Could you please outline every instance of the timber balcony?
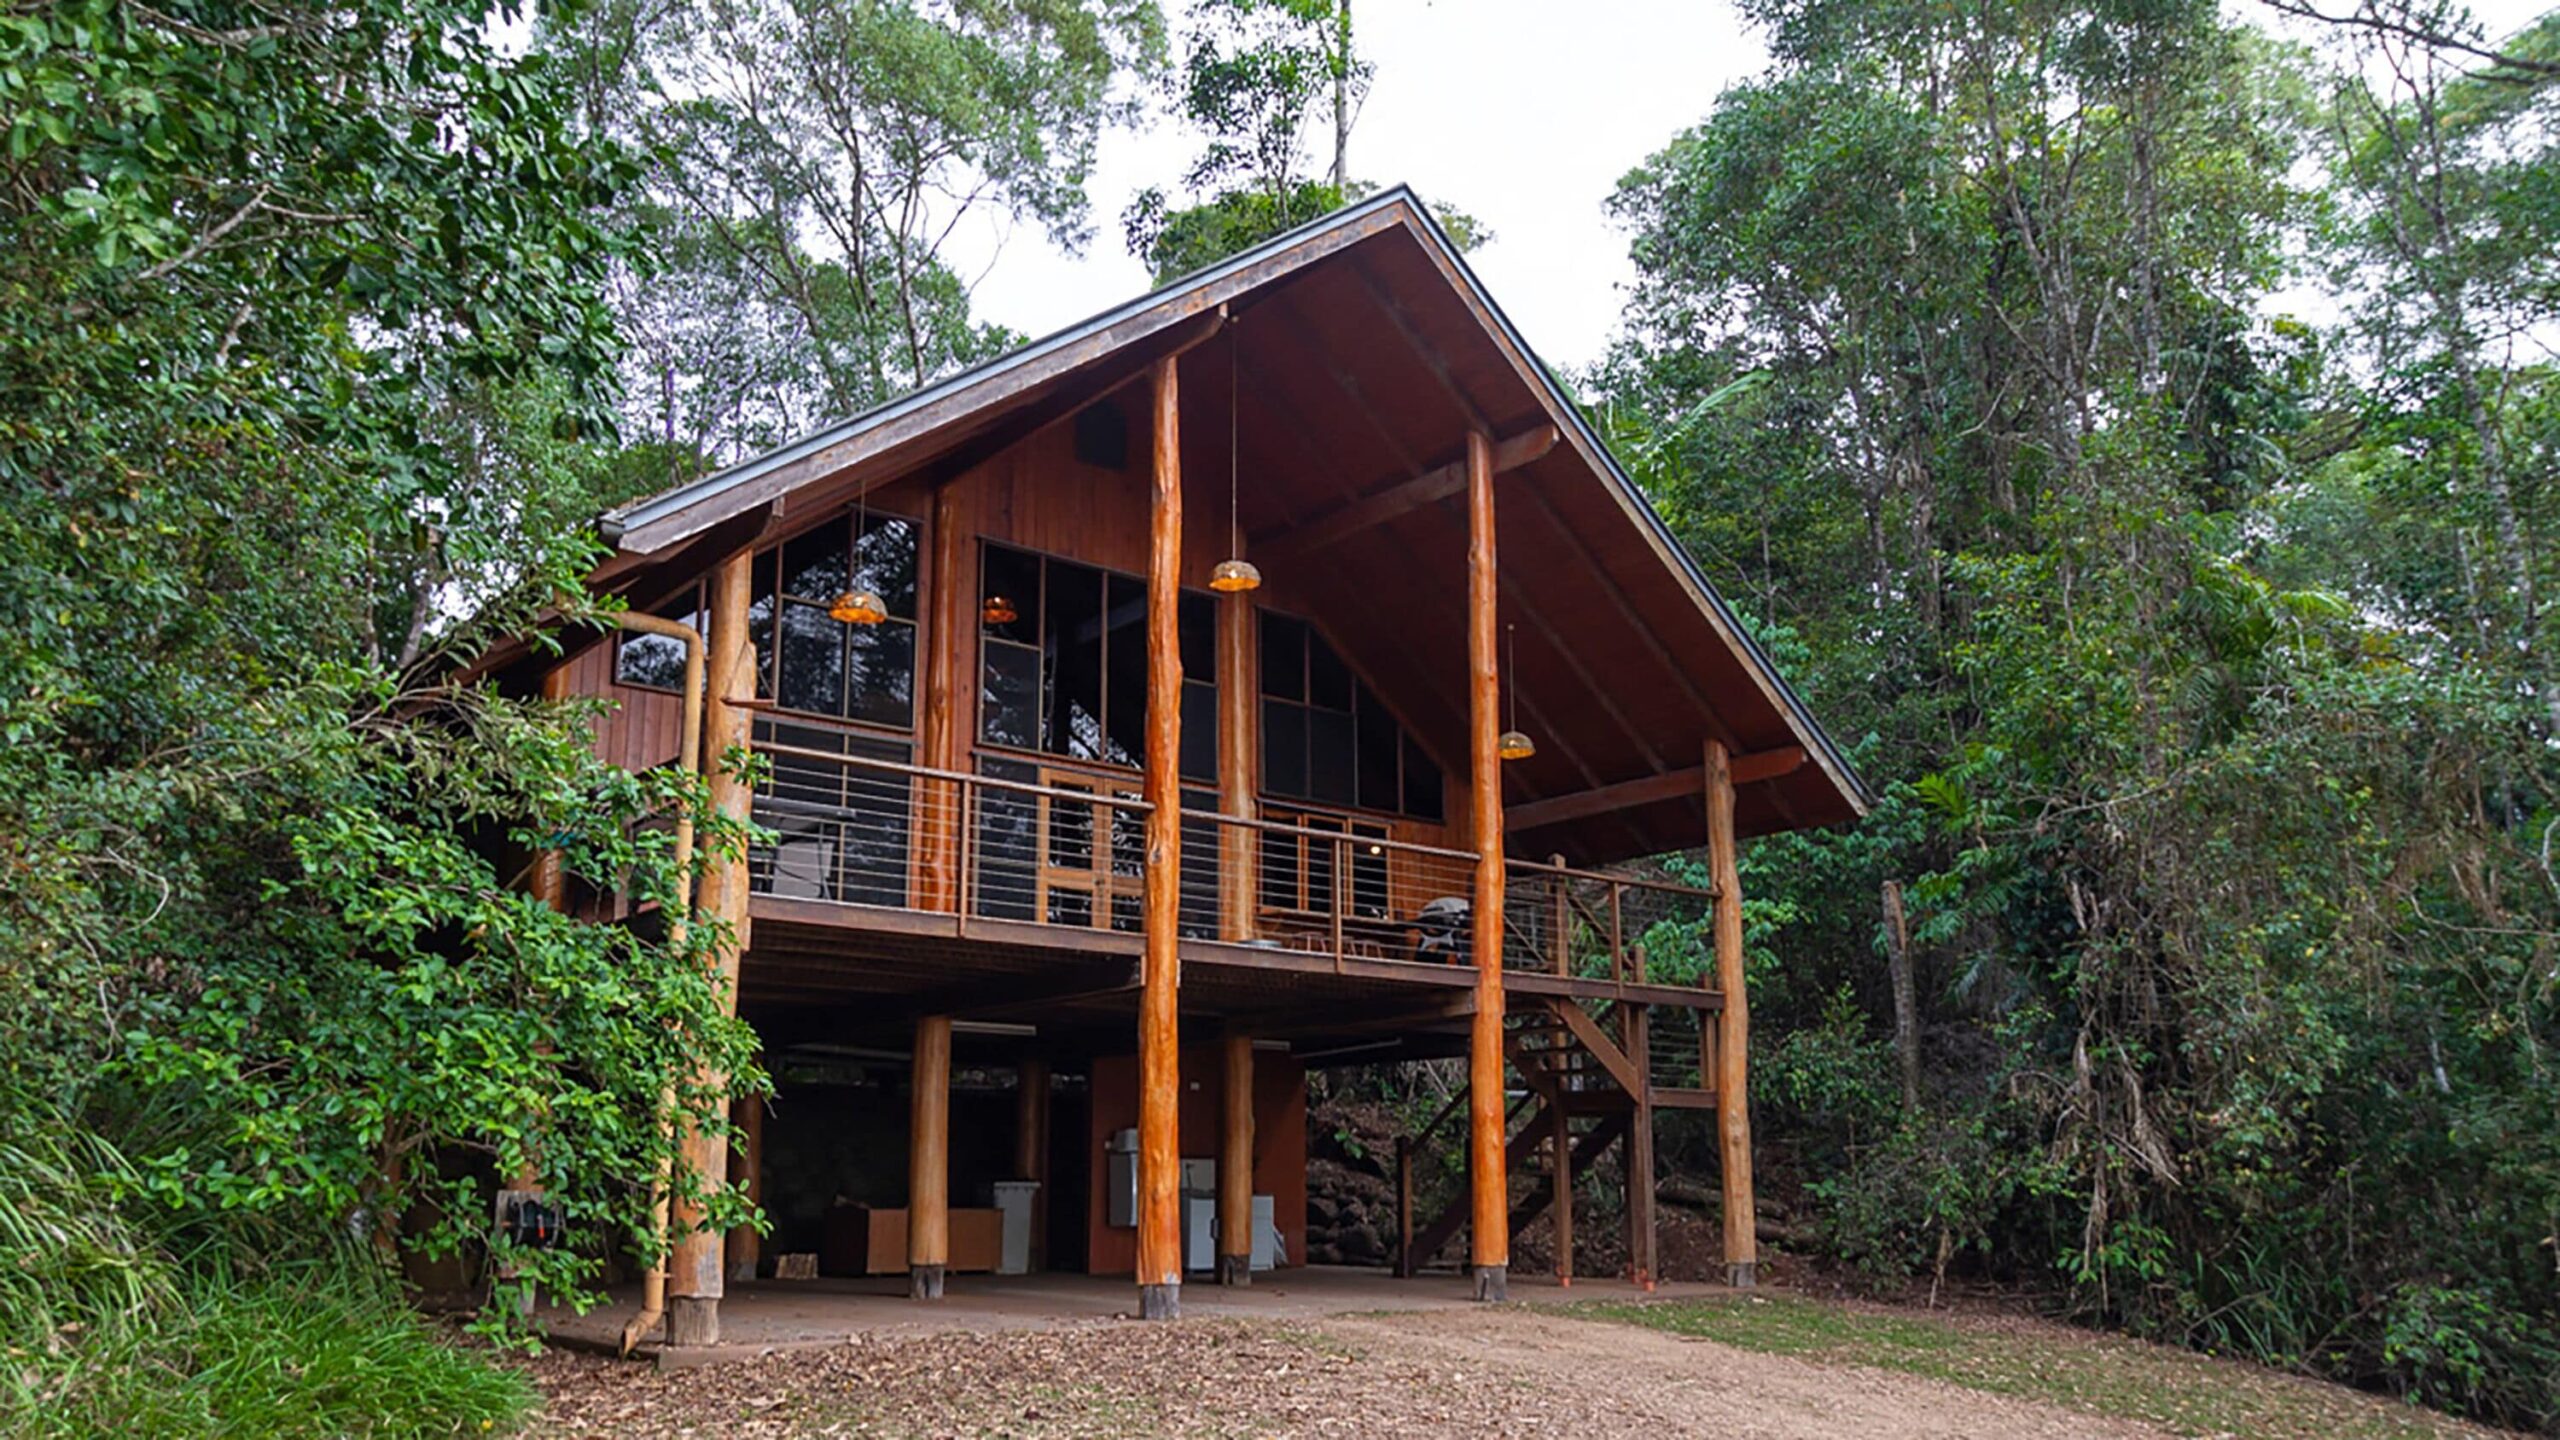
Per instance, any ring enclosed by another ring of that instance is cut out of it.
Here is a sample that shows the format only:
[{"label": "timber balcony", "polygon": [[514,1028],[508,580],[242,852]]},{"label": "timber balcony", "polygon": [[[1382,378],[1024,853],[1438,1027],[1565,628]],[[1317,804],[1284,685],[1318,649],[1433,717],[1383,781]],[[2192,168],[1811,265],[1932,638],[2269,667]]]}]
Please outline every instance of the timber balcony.
[{"label": "timber balcony", "polygon": [[[1139,956],[1143,941],[1143,863],[1147,814],[1137,775],[1066,771],[987,756],[988,773],[969,773],[767,740],[756,747],[773,767],[754,797],[752,819],[770,839],[748,856],[757,934],[748,959],[751,987],[769,936],[806,954],[817,931],[862,933],[865,943],[830,947],[844,970],[930,955],[950,979],[995,956],[1036,963],[1039,957]],[[1477,853],[1398,840],[1362,816],[1309,816],[1306,824],[1234,817],[1188,806],[1183,810],[1178,926],[1186,968],[1221,967],[1362,982],[1360,992],[1400,984],[1468,994],[1474,979],[1472,912]],[[1700,1089],[1703,1013],[1720,1008],[1720,995],[1698,985],[1711,972],[1710,888],[1514,859],[1506,863],[1503,963],[1507,988],[1552,1021],[1551,1000],[1597,1018],[1616,1005],[1655,1009],[1645,1066],[1655,1087]]]}]

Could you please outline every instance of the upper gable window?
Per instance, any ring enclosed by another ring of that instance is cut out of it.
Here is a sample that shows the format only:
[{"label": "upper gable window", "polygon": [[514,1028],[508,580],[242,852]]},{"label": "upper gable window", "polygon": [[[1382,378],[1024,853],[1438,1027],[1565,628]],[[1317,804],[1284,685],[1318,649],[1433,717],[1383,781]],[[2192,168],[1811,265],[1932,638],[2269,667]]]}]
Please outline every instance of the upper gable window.
[{"label": "upper gable window", "polygon": [[[1132,768],[1143,766],[1147,705],[1147,595],[1143,580],[990,542],[982,550],[981,738],[989,744]],[[1182,698],[1180,774],[1186,779],[1208,782],[1216,779],[1215,612],[1208,596],[1183,593],[1176,621],[1185,672]]]},{"label": "upper gable window", "polygon": [[[893,515],[865,516],[858,537],[853,515],[822,525],[755,558],[755,596],[749,618],[757,655],[757,694],[784,710],[903,730],[913,729],[919,532],[914,521]],[[877,624],[856,625],[834,620],[828,612],[837,596],[852,588],[870,588],[882,597],[889,617]]]},{"label": "upper gable window", "polygon": [[1411,816],[1436,822],[1443,817],[1441,772],[1318,631],[1304,621],[1266,611],[1261,616],[1263,791],[1274,796]]}]

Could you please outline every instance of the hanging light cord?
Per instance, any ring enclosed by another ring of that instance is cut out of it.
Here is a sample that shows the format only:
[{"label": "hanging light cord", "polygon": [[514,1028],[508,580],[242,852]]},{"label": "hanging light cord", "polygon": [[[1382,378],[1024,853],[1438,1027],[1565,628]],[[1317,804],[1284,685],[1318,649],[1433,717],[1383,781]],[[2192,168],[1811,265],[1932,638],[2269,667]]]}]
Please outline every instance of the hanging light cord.
[{"label": "hanging light cord", "polygon": [[1238,391],[1239,345],[1235,331],[1230,328],[1230,557],[1241,557],[1240,533],[1239,486],[1238,482],[1240,433]]},{"label": "hanging light cord", "polygon": [[1517,694],[1516,679],[1513,672],[1516,666],[1516,624],[1506,622],[1506,653],[1501,681],[1507,703],[1509,715],[1506,727],[1517,732]]}]

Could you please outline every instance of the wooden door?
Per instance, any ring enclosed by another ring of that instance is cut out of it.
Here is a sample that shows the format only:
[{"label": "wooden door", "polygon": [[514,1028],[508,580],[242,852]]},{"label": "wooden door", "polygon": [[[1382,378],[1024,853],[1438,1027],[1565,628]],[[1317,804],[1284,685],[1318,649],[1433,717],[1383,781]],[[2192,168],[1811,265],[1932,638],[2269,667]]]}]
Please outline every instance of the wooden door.
[{"label": "wooden door", "polygon": [[1039,799],[1039,853],[1036,879],[1038,916],[1045,923],[1138,933],[1143,927],[1144,816],[1134,811],[1102,800],[1136,801],[1135,788],[1080,771],[1044,768],[1039,782],[1050,790],[1096,796],[1096,801],[1079,800],[1063,794],[1042,794]]}]

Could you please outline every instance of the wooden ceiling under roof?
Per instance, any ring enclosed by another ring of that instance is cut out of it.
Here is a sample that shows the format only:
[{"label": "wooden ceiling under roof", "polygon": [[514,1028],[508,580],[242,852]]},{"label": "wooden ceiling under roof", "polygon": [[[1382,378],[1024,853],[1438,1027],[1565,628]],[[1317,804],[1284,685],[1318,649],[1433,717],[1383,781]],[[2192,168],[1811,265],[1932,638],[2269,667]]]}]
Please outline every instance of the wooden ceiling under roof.
[{"label": "wooden ceiling under roof", "polygon": [[1854,774],[1674,542],[1408,191],[1398,187],[1112,312],[795,444],[617,512],[606,525],[621,551],[597,577],[641,604],[701,568],[701,551],[785,533],[879,485],[953,475],[1139,378],[1150,360],[1179,351],[1185,489],[1202,496],[1227,480],[1231,381],[1245,547],[1293,607],[1311,615],[1444,763],[1463,752],[1466,663],[1462,453],[1469,428],[1484,428],[1512,464],[1496,481],[1501,612],[1517,650],[1507,677],[1538,754],[1505,768],[1512,852],[1598,863],[1704,843],[1703,742],[1721,738],[1737,756],[1738,826],[1747,835],[1832,823],[1862,814],[1866,798]]}]

